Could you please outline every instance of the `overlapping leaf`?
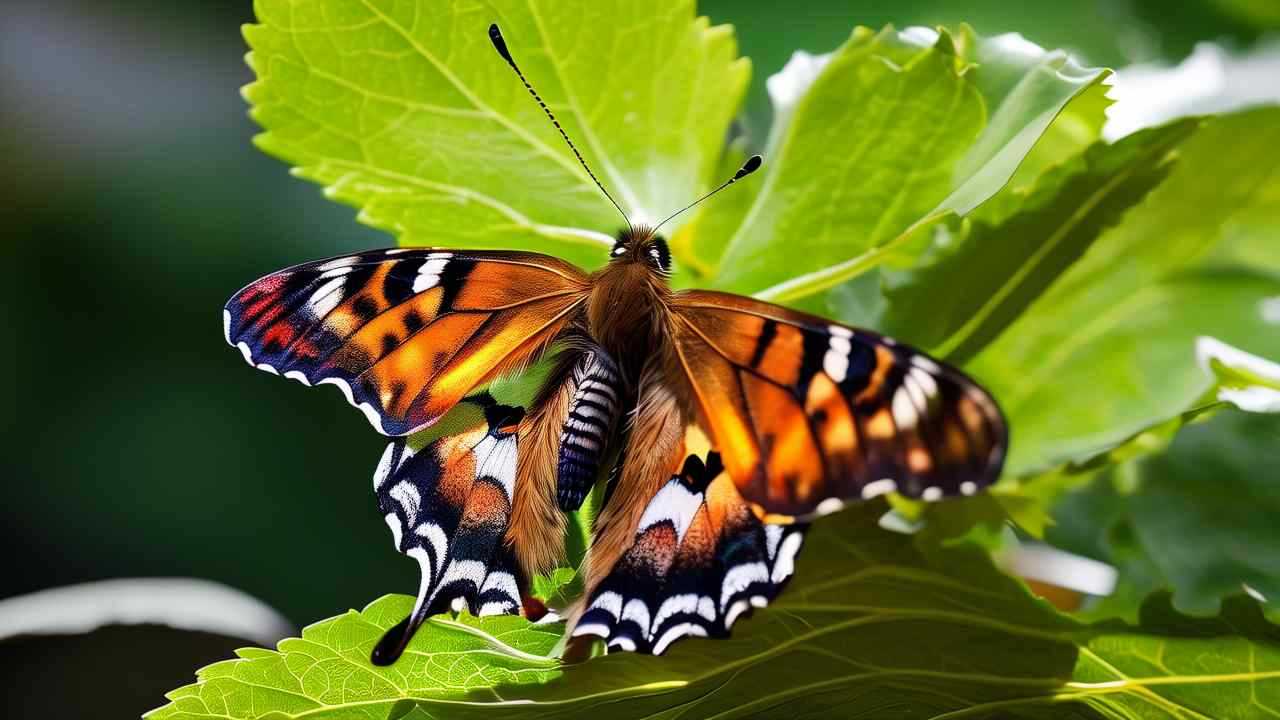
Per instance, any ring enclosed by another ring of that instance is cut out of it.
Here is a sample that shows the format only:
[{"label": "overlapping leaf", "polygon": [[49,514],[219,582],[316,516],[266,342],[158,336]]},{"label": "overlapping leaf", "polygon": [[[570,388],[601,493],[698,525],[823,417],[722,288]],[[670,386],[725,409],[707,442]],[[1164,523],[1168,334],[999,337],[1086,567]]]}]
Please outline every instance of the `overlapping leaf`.
[{"label": "overlapping leaf", "polygon": [[1149,425],[1175,417],[1192,406],[1205,388],[1206,378],[1195,362],[1195,337],[1210,335],[1264,357],[1280,357],[1280,336],[1262,312],[1268,299],[1280,293],[1280,279],[1267,271],[1213,262],[1220,248],[1266,242],[1266,235],[1242,234],[1235,218],[1249,217],[1252,231],[1280,226],[1280,207],[1266,202],[1280,158],[1267,150],[1280,140],[1280,109],[1262,109],[1211,120],[1181,147],[1174,171],[1113,229],[1105,235],[970,365],[990,386],[1016,429],[1009,465],[1013,474],[1023,474],[1063,461],[1087,457]]},{"label": "overlapping leaf", "polygon": [[432,619],[395,667],[375,668],[368,660],[373,643],[390,627],[405,617],[412,606],[412,597],[387,596],[356,612],[324,620],[304,629],[301,637],[283,640],[277,652],[249,647],[238,652],[240,658],[210,665],[199,672],[200,682],[169,693],[170,704],[147,715],[151,720],[200,718],[319,717],[378,718],[399,717],[392,711],[403,698],[446,698],[493,686],[544,682],[558,673],[557,661],[544,657],[560,638],[560,628],[534,626],[517,617]]},{"label": "overlapping leaf", "polygon": [[732,33],[695,17],[692,0],[679,0],[657,14],[646,4],[623,2],[463,2],[443,4],[381,0],[257,0],[258,24],[246,28],[251,64],[259,79],[244,92],[265,132],[255,140],[261,148],[295,165],[299,174],[321,184],[332,198],[361,207],[361,220],[395,232],[405,244],[463,247],[517,247],[553,253],[589,267],[606,261],[611,235],[622,223],[489,42],[487,26],[499,22],[514,55],[613,194],[635,218],[652,218],[693,198],[720,156],[722,140],[749,78],[749,63],[737,57]]},{"label": "overlapping leaf", "polygon": [[[1172,152],[1196,128],[1190,121],[1133,136],[1116,145],[1098,144],[1071,161],[1050,169],[1021,199],[1019,209],[998,225],[981,218],[950,224],[928,254],[919,259],[914,270],[886,275],[887,312],[877,325],[894,335],[911,338],[914,343],[954,362],[964,362],[998,335],[1102,234],[1169,174]],[[939,303],[938,289],[945,288],[946,303]]]},{"label": "overlapping leaf", "polygon": [[749,206],[707,206],[700,221],[717,232],[697,234],[697,250],[709,272],[703,279],[723,288],[826,310],[818,294],[889,261],[911,237],[911,231],[949,212],[966,212],[1001,189],[1065,105],[1101,82],[1103,71],[1079,68],[1061,52],[1047,52],[1013,35],[982,39],[964,26],[956,34],[913,28],[902,32],[857,30],[846,44],[829,57],[818,59],[799,55],[771,87],[780,124],[771,132],[765,177]]},{"label": "overlapping leaf", "polygon": [[[912,537],[880,530],[875,520],[885,507],[876,503],[823,520],[813,533],[791,589],[773,606],[740,623],[732,639],[683,641],[662,658],[623,653],[562,667],[541,657],[554,643],[555,631],[512,618],[485,621],[483,632],[470,620],[437,620],[414,640],[404,665],[373,669],[365,659],[377,636],[408,610],[408,598],[386,598],[367,609],[309,627],[302,640],[284,641],[279,652],[254,650],[201,671],[200,682],[171,693],[172,703],[148,716],[153,720],[202,720],[208,718],[388,718],[392,717],[569,718],[600,711],[616,718],[668,717],[675,713],[698,717],[824,717],[837,710],[843,717],[940,717],[949,712],[998,713],[1027,718],[1098,718],[1159,707],[1232,718],[1216,711],[1226,706],[1242,718],[1250,702],[1280,702],[1280,646],[1275,628],[1257,619],[1256,607],[1243,602],[1209,625],[1192,623],[1152,604],[1158,617],[1134,628],[1117,624],[1087,627],[1061,616],[994,569],[984,553],[971,546],[947,547],[928,534]],[[1223,694],[1245,694],[1245,701],[1224,705]]]},{"label": "overlapping leaf", "polygon": [[1280,534],[1273,519],[1280,510],[1280,485],[1276,482],[1275,469],[1280,466],[1280,416],[1231,411],[1179,432],[1168,451],[1116,469],[1104,479],[1065,497],[1054,512],[1057,521],[1048,536],[1055,544],[1111,562],[1121,568],[1120,590],[1091,609],[1089,617],[1135,617],[1138,601],[1154,590],[1171,588],[1177,609],[1200,615],[1216,613],[1222,597],[1252,591],[1275,616],[1280,602],[1280,569],[1274,549],[1280,545]]}]

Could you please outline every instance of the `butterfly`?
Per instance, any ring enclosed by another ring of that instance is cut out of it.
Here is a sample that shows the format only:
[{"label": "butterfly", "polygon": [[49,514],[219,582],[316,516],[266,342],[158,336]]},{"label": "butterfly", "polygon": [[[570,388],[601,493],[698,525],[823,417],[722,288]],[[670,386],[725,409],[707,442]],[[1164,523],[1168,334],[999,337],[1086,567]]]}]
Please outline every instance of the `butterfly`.
[{"label": "butterfly", "polygon": [[[585,593],[567,614],[573,638],[602,637],[608,649],[659,654],[683,636],[725,637],[743,614],[772,600],[791,576],[810,519],[889,492],[927,501],[974,493],[998,478],[1007,447],[1006,423],[991,396],[961,372],[888,337],[750,298],[715,291],[671,289],[671,253],[658,228],[634,225],[598,179],[596,185],[627,220],[603,267],[590,274],[560,259],[530,252],[393,248],[305,263],[263,277],[234,294],[224,308],[224,335],[252,366],[309,385],[335,385],[381,434],[393,437],[374,471],[374,490],[397,549],[417,561],[422,575],[413,610],[372,648],[373,663],[392,664],[428,616],[448,611],[540,617],[546,608],[530,596],[530,579],[563,563],[567,513],[578,510],[594,489],[602,498],[581,572]],[[496,25],[489,28],[492,43],[552,121],[593,180],[591,170],[517,65]],[[532,378],[534,388],[514,403],[497,389],[510,378]],[[734,176],[698,201],[744,178],[761,165],[754,155]]]}]

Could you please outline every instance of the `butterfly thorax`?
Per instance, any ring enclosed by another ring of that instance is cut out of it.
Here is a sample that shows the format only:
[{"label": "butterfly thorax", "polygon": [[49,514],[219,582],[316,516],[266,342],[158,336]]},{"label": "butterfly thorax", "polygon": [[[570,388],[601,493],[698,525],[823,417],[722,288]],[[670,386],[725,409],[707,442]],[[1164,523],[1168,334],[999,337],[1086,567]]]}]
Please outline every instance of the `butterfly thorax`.
[{"label": "butterfly thorax", "polygon": [[621,232],[611,254],[610,262],[592,276],[592,289],[587,309],[588,333],[618,361],[628,379],[634,382],[645,359],[652,356],[664,340],[669,313],[668,305],[671,294],[668,279],[670,256],[665,240],[644,226]]}]

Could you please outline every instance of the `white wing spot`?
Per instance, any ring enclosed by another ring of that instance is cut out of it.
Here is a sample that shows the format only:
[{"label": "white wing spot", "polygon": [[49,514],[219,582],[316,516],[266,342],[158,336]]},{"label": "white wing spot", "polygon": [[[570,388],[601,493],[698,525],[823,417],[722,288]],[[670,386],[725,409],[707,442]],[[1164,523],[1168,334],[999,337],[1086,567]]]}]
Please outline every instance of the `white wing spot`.
[{"label": "white wing spot", "polygon": [[[918,384],[919,388],[927,398],[934,398],[938,393],[938,386],[931,372],[920,366],[918,365],[909,372],[909,376]],[[920,359],[918,356],[915,361]]]},{"label": "white wing spot", "polygon": [[429,256],[427,260],[423,262],[414,281],[412,289],[415,293],[423,292],[434,287],[439,283],[440,277],[448,263],[448,257],[437,257]]},{"label": "white wing spot", "polygon": [[940,373],[942,370],[940,366],[932,360],[927,357],[920,355],[914,355],[911,360],[912,364],[928,373]]},{"label": "white wing spot", "polygon": [[726,614],[724,626],[727,629],[731,628],[741,614],[750,608],[750,604],[745,600],[738,600],[731,606]]},{"label": "white wing spot", "polygon": [[628,601],[623,609],[620,620],[625,621],[632,621],[644,631],[647,633],[650,626],[650,614],[648,606],[643,600],[637,599],[632,599]]},{"label": "white wing spot", "polygon": [[591,635],[602,638],[606,638],[610,633],[610,629],[606,626],[596,623],[589,623],[585,624],[580,624],[576,626],[572,634],[573,638],[586,635]]},{"label": "white wing spot", "polygon": [[969,496],[974,495],[977,491],[977,485],[972,481],[965,481],[960,484],[960,491],[962,495]]},{"label": "white wing spot", "polygon": [[443,531],[436,523],[424,522],[417,527],[414,531],[417,536],[425,538],[430,543],[436,562],[442,562],[446,552],[448,540]]},{"label": "white wing spot", "polygon": [[892,402],[891,409],[895,425],[900,430],[911,430],[917,425],[919,414],[905,385],[895,391]]},{"label": "white wing spot", "polygon": [[611,615],[615,621],[620,617],[622,609],[622,596],[615,592],[609,591],[600,594],[596,600],[592,603],[591,607],[603,610]]},{"label": "white wing spot", "polygon": [[341,302],[344,296],[342,289],[346,281],[345,277],[340,276],[330,279],[313,292],[309,298],[306,307],[307,313],[313,318],[317,320],[324,318]]},{"label": "white wing spot", "polygon": [[518,587],[514,578],[510,573],[502,571],[490,572],[486,578],[483,585],[480,589],[481,594],[494,590],[500,591],[508,597],[515,601],[519,596],[519,592]]},{"label": "white wing spot", "polygon": [[621,651],[634,652],[637,647],[635,642],[630,638],[625,636],[621,636],[614,639],[609,645],[609,649],[613,649],[616,648]]},{"label": "white wing spot", "polygon": [[345,380],[335,377],[328,377],[318,381],[317,385],[330,384],[337,386],[349,404],[362,411],[368,420],[378,432],[384,435],[388,435],[382,425],[381,418],[377,410],[369,402],[357,403],[354,398],[351,386]]},{"label": "white wing spot", "polygon": [[283,377],[295,380],[305,386],[310,386],[310,382],[302,372],[297,370],[291,370],[284,373]]},{"label": "white wing spot", "polygon": [[941,488],[936,486],[932,486],[925,489],[922,494],[922,499],[928,502],[935,502],[941,500],[943,496],[943,492]]},{"label": "white wing spot", "polygon": [[653,632],[660,628],[666,619],[677,614],[692,614],[697,611],[699,596],[692,593],[683,593],[668,597],[661,605],[653,621]]},{"label": "white wing spot", "polygon": [[803,535],[797,532],[789,535],[783,541],[773,568],[770,579],[772,583],[777,584],[790,577],[794,571],[794,561],[803,540]]},{"label": "white wing spot", "polygon": [[684,485],[677,481],[669,481],[651,500],[642,517],[638,526],[638,532],[642,532],[654,524],[664,520],[670,521],[676,530],[678,541],[682,541],[695,513],[703,503],[703,495],[699,493],[691,493]]},{"label": "white wing spot", "polygon": [[340,257],[326,262],[316,267],[315,269],[323,272],[342,268],[346,268],[355,265],[359,260],[359,255],[352,255],[350,256]]},{"label": "white wing spot", "polygon": [[823,365],[824,372],[834,381],[838,383],[844,381],[847,375],[851,346],[850,337],[833,333],[829,338],[829,346],[824,356]]},{"label": "white wing spot", "polygon": [[396,484],[390,489],[389,494],[403,509],[408,521],[408,525],[413,526],[416,522],[421,502],[421,497],[417,488],[408,481],[404,480]]},{"label": "white wing spot", "polygon": [[376,467],[373,479],[374,491],[378,491],[387,479],[391,471],[391,464],[395,443],[389,443],[382,454]]},{"label": "white wing spot", "polygon": [[736,594],[744,590],[755,582],[767,582],[769,578],[769,571],[763,562],[756,562],[736,565],[726,572],[722,584],[720,604],[722,609],[726,607],[730,599]]}]

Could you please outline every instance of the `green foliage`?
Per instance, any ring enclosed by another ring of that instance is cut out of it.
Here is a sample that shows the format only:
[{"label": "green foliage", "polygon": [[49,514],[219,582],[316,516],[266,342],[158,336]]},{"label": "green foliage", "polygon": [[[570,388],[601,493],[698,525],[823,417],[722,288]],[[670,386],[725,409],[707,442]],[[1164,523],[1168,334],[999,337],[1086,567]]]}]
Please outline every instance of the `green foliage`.
[{"label": "green foliage", "polygon": [[238,651],[239,659],[217,663],[200,670],[200,682],[170,693],[171,704],[147,715],[151,718],[242,717],[399,717],[391,710],[403,698],[446,698],[493,686],[543,682],[558,674],[558,662],[545,656],[561,637],[558,628],[533,626],[519,617],[487,618],[482,622],[470,617],[432,618],[417,636],[429,642],[415,641],[393,668],[375,668],[368,661],[372,646],[386,629],[403,619],[412,607],[412,598],[389,595],[356,612],[324,620],[304,629],[301,637],[282,641],[277,652],[249,647]]},{"label": "green foliage", "polygon": [[1087,457],[1143,428],[1175,416],[1191,407],[1204,391],[1209,379],[1195,361],[1195,338],[1206,334],[1263,357],[1280,357],[1280,335],[1259,309],[1263,301],[1280,293],[1280,275],[1268,268],[1246,266],[1225,255],[1273,241],[1280,228],[1280,207],[1273,200],[1280,157],[1272,149],[1280,139],[1280,110],[1267,108],[1209,120],[1178,147],[1176,163],[1165,182],[1149,193],[1118,225],[1095,239],[1088,253],[1071,266],[972,362],[970,369],[989,386],[1007,414],[1015,433],[1009,465],[1013,475],[1024,475],[1059,462]]},{"label": "green foliage", "polygon": [[[930,249],[940,257],[923,256],[913,270],[886,279],[887,312],[880,325],[893,334],[910,336],[916,344],[954,362],[964,362],[1003,331],[1021,312],[1079,258],[1103,232],[1168,175],[1172,150],[1195,128],[1192,122],[1184,122],[1134,135],[1115,145],[1099,143],[1065,163],[1052,168],[1021,196],[1018,208],[1000,223],[990,223],[981,217],[937,228],[943,236]],[[945,284],[950,301],[940,309],[934,291]]]},{"label": "green foliage", "polygon": [[437,619],[412,641],[404,665],[374,669],[364,660],[379,635],[408,611],[411,599],[398,595],[306,629],[301,640],[285,640],[278,651],[244,650],[241,658],[206,667],[198,683],[172,692],[171,704],[149,715],[150,720],[203,720],[209,718],[571,718],[604,708],[615,718],[664,717],[678,709],[692,717],[823,716],[837,710],[845,717],[878,718],[890,707],[901,717],[936,717],[948,712],[1028,718],[1144,717],[1161,710],[1218,717],[1248,717],[1253,705],[1280,702],[1280,650],[1275,631],[1246,599],[1229,604],[1220,618],[1197,622],[1171,613],[1161,597],[1147,605],[1141,625],[1084,625],[1059,614],[993,567],[985,553],[970,545],[945,546],[927,533],[914,537],[882,531],[873,521],[885,506],[875,502],[817,523],[793,585],[779,601],[740,625],[729,640],[684,642],[659,658],[623,653],[565,667],[544,656],[558,636],[555,628],[529,625],[520,619]]},{"label": "green foliage", "polygon": [[[772,87],[775,115],[763,172],[673,224],[678,282],[748,293],[870,326],[961,363],[989,387],[1008,415],[1013,437],[1006,478],[991,495],[921,508],[894,506],[925,521],[925,531],[910,537],[881,529],[882,502],[857,507],[816,524],[789,590],[724,640],[682,642],[661,659],[622,653],[564,667],[556,660],[562,626],[533,626],[518,618],[438,618],[414,639],[405,661],[387,669],[367,664],[371,644],[408,611],[409,600],[396,596],[308,628],[299,639],[208,667],[150,718],[289,718],[574,717],[603,707],[615,717],[845,716],[1078,718],[1247,717],[1280,705],[1280,637],[1245,591],[1280,597],[1280,574],[1267,509],[1280,509],[1268,469],[1277,466],[1275,417],[1244,415],[1248,392],[1276,385],[1257,365],[1196,357],[1206,335],[1260,357],[1280,358],[1275,301],[1280,295],[1280,108],[1185,120],[1102,143],[1106,74],[1009,36],[985,38],[962,26],[956,29],[857,30],[827,58],[794,61]],[[730,174],[747,154],[746,140],[722,143],[749,79],[729,28],[709,26],[686,0],[656,12],[644,3],[457,3],[258,0],[259,24],[246,28],[256,80],[245,92],[264,131],[257,143],[406,244],[520,248],[553,253],[590,268],[601,264],[619,220],[486,40],[487,23],[499,21],[517,59],[618,201],[638,220],[655,220]],[[986,551],[1009,516],[1034,533],[1121,567],[1122,588],[1088,617],[1114,619],[1094,626],[1057,613],[991,564]],[[561,604],[581,589],[574,571],[563,569],[535,581],[535,594]],[[575,558],[582,552],[593,502],[571,527]]]},{"label": "green foliage", "polygon": [[695,198],[721,154],[720,146],[749,78],[749,63],[737,57],[732,32],[694,17],[692,0],[677,1],[659,15],[646,4],[617,1],[584,3],[531,2],[497,9],[476,0],[453,3],[448,9],[424,3],[259,0],[254,7],[261,23],[244,29],[252,50],[248,60],[259,79],[245,90],[256,120],[268,130],[255,139],[260,148],[293,164],[299,175],[323,185],[329,197],[361,207],[361,220],[392,231],[408,244],[466,247],[521,247],[555,254],[588,267],[601,264],[621,222],[490,44],[486,26],[498,21],[516,58],[600,177],[636,219],[656,217]]},{"label": "green foliage", "polygon": [[[811,297],[896,259],[917,231],[951,212],[967,212],[1000,190],[1067,102],[1102,81],[1103,71],[1078,68],[1061,53],[1029,52],[1006,37],[983,39],[964,26],[958,33],[859,29],[833,56],[772,131],[769,161],[758,193],[733,224],[722,217],[713,221],[723,235],[698,239],[698,253],[705,258],[723,252],[703,280],[725,289],[779,301],[800,301],[826,312],[822,299]],[[707,205],[704,214],[737,212],[740,206]]]},{"label": "green foliage", "polygon": [[[1122,589],[1090,609],[1090,617],[1135,617],[1136,600],[1159,588],[1173,588],[1173,602],[1180,611],[1202,615],[1217,613],[1221,598],[1250,590],[1266,598],[1268,615],[1276,616],[1280,594],[1280,557],[1272,551],[1280,542],[1280,531],[1273,520],[1280,511],[1280,488],[1275,481],[1275,469],[1280,467],[1280,416],[1229,411],[1179,432],[1166,453],[1128,463],[1100,480],[1066,496],[1055,508],[1056,524],[1047,537],[1056,545],[1108,561],[1121,568]],[[1213,492],[1204,492],[1204,482],[1213,482]]]}]

